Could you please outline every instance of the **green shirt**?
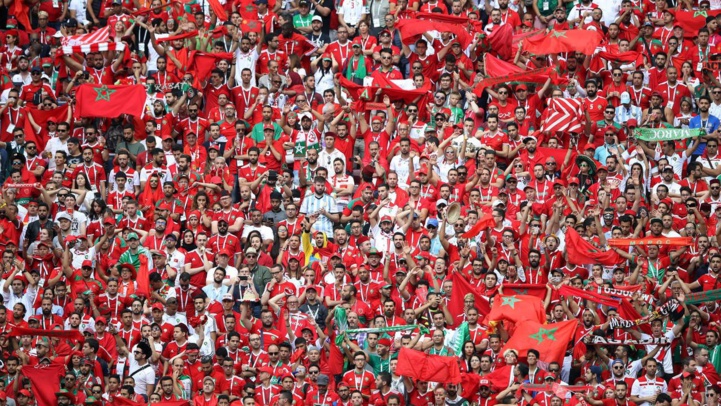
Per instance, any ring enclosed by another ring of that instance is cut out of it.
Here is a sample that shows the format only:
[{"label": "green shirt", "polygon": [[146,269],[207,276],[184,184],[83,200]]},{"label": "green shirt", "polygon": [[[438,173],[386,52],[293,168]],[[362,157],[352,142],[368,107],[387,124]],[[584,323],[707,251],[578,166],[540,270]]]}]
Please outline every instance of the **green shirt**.
[{"label": "green shirt", "polygon": [[[254,125],[252,131],[250,135],[253,140],[257,142],[261,142],[265,140],[264,132],[263,127],[264,124],[261,122]],[[278,140],[281,136],[283,131],[279,124],[272,122],[275,129],[274,140]]]},{"label": "green shirt", "polygon": [[536,0],[536,4],[541,15],[545,17],[552,16],[555,10],[558,6],[558,0]]},{"label": "green shirt", "polygon": [[293,23],[294,27],[299,28],[306,27],[310,27],[312,21],[313,15],[309,14],[305,16],[305,17],[299,14],[296,14],[293,18]]},{"label": "green shirt", "polygon": [[369,363],[373,368],[375,376],[382,372],[386,372],[390,373],[390,361],[397,358],[398,353],[394,353],[386,359],[381,358],[379,355],[371,353],[369,356]]}]

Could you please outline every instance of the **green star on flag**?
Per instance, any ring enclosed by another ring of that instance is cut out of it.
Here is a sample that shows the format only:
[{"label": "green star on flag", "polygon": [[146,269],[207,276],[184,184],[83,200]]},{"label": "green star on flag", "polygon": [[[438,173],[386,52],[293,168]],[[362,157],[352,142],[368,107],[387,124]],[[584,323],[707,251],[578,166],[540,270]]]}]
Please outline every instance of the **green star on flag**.
[{"label": "green star on flag", "polygon": [[506,296],[502,297],[502,304],[500,305],[507,305],[515,309],[515,304],[521,300],[516,297],[517,296]]},{"label": "green star on flag", "polygon": [[99,87],[94,89],[96,91],[97,95],[95,101],[99,101],[102,100],[106,101],[110,101],[110,97],[114,92],[115,94],[116,90],[108,89],[107,85],[103,85]]},{"label": "green star on flag", "polygon": [[694,18],[700,16],[701,16],[707,19],[708,15],[706,11],[696,11],[693,16]]},{"label": "green star on flag", "polygon": [[540,327],[537,333],[530,335],[529,338],[533,339],[538,341],[538,344],[540,344],[547,340],[551,340],[555,341],[554,335],[558,328],[547,329]]},{"label": "green star on flag", "polygon": [[564,31],[553,31],[552,34],[553,37],[557,38],[561,37],[565,37],[566,36],[566,32]]},{"label": "green star on flag", "polygon": [[528,295],[528,289],[512,289],[514,293],[521,295]]}]

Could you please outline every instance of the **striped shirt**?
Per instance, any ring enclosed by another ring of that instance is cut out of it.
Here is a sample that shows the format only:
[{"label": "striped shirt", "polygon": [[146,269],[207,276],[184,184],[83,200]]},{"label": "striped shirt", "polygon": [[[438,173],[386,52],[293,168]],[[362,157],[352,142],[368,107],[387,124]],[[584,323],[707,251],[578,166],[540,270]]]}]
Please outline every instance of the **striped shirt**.
[{"label": "striped shirt", "polygon": [[[325,194],[319,198],[314,192],[313,194],[306,196],[301,206],[300,212],[305,215],[310,215],[319,212],[322,207],[330,214],[335,214],[340,213],[335,198],[327,194]],[[332,236],[333,228],[333,223],[329,218],[324,215],[320,215],[315,225],[316,230],[324,232],[328,236]]]}]

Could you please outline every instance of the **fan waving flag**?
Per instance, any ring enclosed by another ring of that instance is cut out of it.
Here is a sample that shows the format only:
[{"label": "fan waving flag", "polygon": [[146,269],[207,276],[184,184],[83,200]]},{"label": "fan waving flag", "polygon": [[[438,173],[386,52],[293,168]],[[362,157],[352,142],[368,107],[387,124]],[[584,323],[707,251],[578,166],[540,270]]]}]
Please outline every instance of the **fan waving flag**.
[{"label": "fan waving flag", "polygon": [[123,114],[140,117],[143,113],[145,104],[146,96],[145,87],[141,85],[116,86],[112,85],[94,85],[86,84],[78,87],[76,93],[76,104],[75,117],[102,117],[113,118],[118,117]]},{"label": "fan waving flag", "polygon": [[602,251],[583,239],[573,228],[568,228],[565,235],[566,239],[566,250],[568,257],[568,261],[573,264],[579,265],[592,264],[601,264],[605,266],[615,266],[626,260],[614,251]]},{"label": "fan waving flag", "polygon": [[548,114],[541,131],[546,132],[581,132],[582,128],[581,117],[583,117],[582,101],[579,99],[553,98],[549,102]]},{"label": "fan waving flag", "polygon": [[492,324],[496,322],[505,320],[516,323],[527,321],[532,321],[538,323],[544,323],[546,316],[543,301],[539,298],[535,296],[525,295],[509,295],[495,296],[493,307],[487,318],[488,324]]},{"label": "fan waving flag", "polygon": [[30,380],[33,393],[37,406],[56,406],[57,402],[55,394],[60,386],[60,380],[64,373],[65,367],[63,364],[53,364],[47,365],[39,364],[34,366],[26,365],[19,369],[23,376]]},{"label": "fan waving flag", "polygon": [[504,352],[508,349],[515,349],[518,353],[518,357],[525,357],[529,349],[534,349],[540,352],[539,359],[545,363],[557,362],[562,364],[565,353],[569,343],[572,339],[578,325],[578,320],[573,320],[551,324],[543,324],[530,321],[517,324],[514,333],[501,351]]},{"label": "fan waving flag", "polygon": [[396,374],[423,381],[460,384],[461,382],[461,375],[459,365],[456,357],[452,357],[426,354],[420,351],[410,349],[402,347],[399,353]]},{"label": "fan waving flag", "polygon": [[448,303],[448,309],[454,320],[454,326],[460,325],[465,319],[465,313],[464,300],[467,295],[471,294],[474,299],[474,305],[478,310],[480,315],[484,316],[490,313],[491,310],[488,301],[478,293],[476,289],[458,272],[452,272],[451,279],[453,283],[453,288],[450,299]]},{"label": "fan waving flag", "polygon": [[545,55],[570,52],[580,52],[586,55],[592,55],[603,39],[603,35],[596,31],[582,30],[551,30],[550,33],[535,36],[525,39],[523,43],[523,50],[538,55]]}]

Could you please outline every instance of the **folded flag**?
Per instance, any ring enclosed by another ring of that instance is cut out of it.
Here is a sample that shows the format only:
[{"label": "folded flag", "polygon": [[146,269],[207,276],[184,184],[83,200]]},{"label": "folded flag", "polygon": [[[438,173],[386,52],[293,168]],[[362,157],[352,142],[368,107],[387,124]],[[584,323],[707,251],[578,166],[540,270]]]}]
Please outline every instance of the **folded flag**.
[{"label": "folded flag", "polygon": [[420,351],[402,347],[399,353],[396,374],[412,378],[418,380],[431,382],[461,384],[461,373],[456,357],[452,357],[426,354]]}]

